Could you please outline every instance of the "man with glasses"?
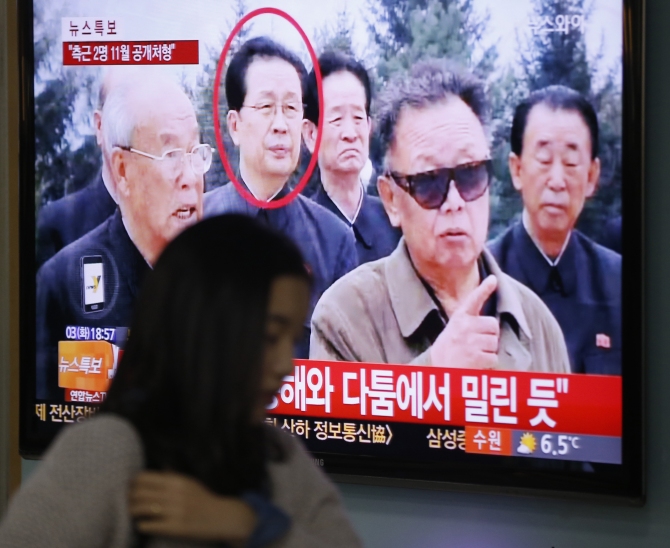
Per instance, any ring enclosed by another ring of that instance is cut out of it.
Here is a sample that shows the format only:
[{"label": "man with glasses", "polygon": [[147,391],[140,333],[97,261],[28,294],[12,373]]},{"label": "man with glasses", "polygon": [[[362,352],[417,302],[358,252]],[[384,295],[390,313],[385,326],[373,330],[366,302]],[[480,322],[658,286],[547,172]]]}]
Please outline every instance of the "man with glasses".
[{"label": "man with glasses", "polygon": [[[225,75],[225,91],[228,104],[227,122],[228,130],[234,143],[239,149],[239,170],[238,179],[244,190],[264,205],[285,197],[291,192],[295,172],[299,159],[302,129],[305,123],[303,119],[303,80],[306,75],[304,66],[297,56],[282,46],[265,37],[258,37],[245,42],[232,58]],[[232,183],[205,194],[204,207],[206,216],[235,212],[253,216],[291,238],[299,247],[313,276],[313,285],[310,312],[323,292],[336,280],[356,266],[357,260],[354,237],[350,229],[331,212],[299,194],[289,203],[279,208],[261,207],[246,200]],[[296,348],[296,357],[307,357],[309,344],[309,317],[303,338]]]},{"label": "man with glasses", "polygon": [[396,246],[401,233],[391,225],[380,199],[367,194],[365,186],[368,181],[362,179],[362,172],[368,159],[371,124],[370,116],[371,86],[368,74],[364,67],[352,57],[336,51],[329,51],[318,57],[323,81],[324,108],[320,112],[315,71],[311,71],[307,79],[305,116],[308,121],[303,135],[308,149],[314,154],[320,115],[324,117],[322,138],[318,155],[321,184],[311,198],[335,214],[352,228],[356,241],[359,264],[379,259],[390,254]]},{"label": "man with glasses", "polygon": [[359,267],[332,286],[317,305],[313,318],[310,358],[316,359],[568,373],[569,369],[567,350],[558,324],[541,300],[524,286],[503,273],[485,247],[489,215],[490,153],[483,125],[487,107],[483,84],[472,76],[450,69],[440,61],[426,61],[416,64],[409,73],[391,82],[381,97],[377,126],[384,154],[385,174],[378,179],[378,188],[392,224],[400,227],[404,236],[391,256]]},{"label": "man with glasses", "polygon": [[489,246],[504,271],[530,288],[541,297],[561,325],[569,351],[572,373],[621,375],[621,304],[622,262],[619,254],[598,244],[577,230],[575,226],[586,201],[596,190],[600,174],[600,161],[598,157],[598,119],[592,105],[579,93],[564,86],[551,86],[534,92],[517,106],[512,124],[509,166],[514,186],[521,194],[524,206],[522,220],[512,226]]},{"label": "man with glasses", "polygon": [[111,171],[116,184],[117,209],[113,215],[85,236],[65,247],[42,266],[37,275],[37,397],[41,399],[62,398],[63,392],[58,386],[59,359],[58,342],[66,340],[67,326],[123,328],[128,326],[138,290],[144,276],[155,263],[165,246],[181,231],[201,218],[204,176],[211,164],[211,147],[199,143],[199,130],[194,109],[186,94],[176,83],[150,71],[143,76],[114,87],[110,92],[102,112],[102,125],[105,141],[112,146]]}]

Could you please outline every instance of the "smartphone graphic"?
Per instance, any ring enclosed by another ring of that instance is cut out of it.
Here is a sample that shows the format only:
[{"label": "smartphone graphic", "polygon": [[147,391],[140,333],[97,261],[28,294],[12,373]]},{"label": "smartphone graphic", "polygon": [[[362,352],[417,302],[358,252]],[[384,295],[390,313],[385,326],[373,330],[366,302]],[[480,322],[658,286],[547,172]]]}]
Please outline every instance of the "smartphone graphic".
[{"label": "smartphone graphic", "polygon": [[99,311],[104,309],[105,299],[105,288],[104,269],[101,255],[85,256],[81,258],[82,294],[83,308],[86,313]]}]

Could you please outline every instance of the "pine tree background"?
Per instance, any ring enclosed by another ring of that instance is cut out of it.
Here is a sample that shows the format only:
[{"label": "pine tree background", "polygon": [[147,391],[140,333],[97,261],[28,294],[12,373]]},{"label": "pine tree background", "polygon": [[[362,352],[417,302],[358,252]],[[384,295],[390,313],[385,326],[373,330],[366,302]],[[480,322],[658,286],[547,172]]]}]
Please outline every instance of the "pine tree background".
[{"label": "pine tree background", "polygon": [[[519,195],[512,186],[508,168],[509,136],[514,106],[531,91],[553,84],[564,84],[584,94],[595,106],[600,122],[600,156],[602,167],[600,185],[596,195],[588,201],[579,221],[579,229],[599,240],[606,220],[621,214],[621,161],[622,103],[620,58],[611,66],[604,66],[602,51],[589,56],[583,32],[577,27],[565,32],[517,33],[514,59],[502,62],[496,43],[482,46],[495,27],[490,15],[479,7],[477,0],[365,0],[364,18],[347,3],[331,18],[313,31],[313,42],[317,55],[333,48],[359,58],[369,71],[373,84],[373,116],[375,96],[390,79],[403,73],[419,60],[433,57],[449,59],[473,71],[486,83],[491,105],[489,131],[494,169],[494,180],[491,191],[490,237],[495,237],[520,215],[522,207]],[[37,2],[35,12],[35,141],[36,163],[35,191],[36,207],[76,190],[92,179],[100,166],[100,155],[93,135],[80,133],[81,121],[76,119],[78,111],[94,112],[100,70],[85,71],[56,66],[61,13],[46,2]],[[206,176],[206,190],[226,184],[228,179],[217,152],[212,111],[213,85],[217,62],[226,39],[237,21],[251,10],[246,0],[234,0],[231,18],[223,26],[218,44],[209,50],[196,83],[187,90],[195,105],[203,140],[216,150],[211,170]],[[561,15],[583,14],[587,22],[591,11],[591,0],[532,0],[532,17],[554,20]],[[238,167],[238,158],[227,131],[225,94],[221,87],[219,108],[222,134],[228,156],[234,169]],[[228,58],[255,32],[253,21],[244,26],[234,39]],[[379,142],[372,133],[370,157],[376,170],[381,164]],[[301,176],[310,161],[310,155],[304,145],[296,175]],[[366,28],[367,40],[364,45],[354,40],[356,24]],[[319,186],[318,167],[303,192],[309,194]],[[311,69],[307,47],[297,52]]]}]

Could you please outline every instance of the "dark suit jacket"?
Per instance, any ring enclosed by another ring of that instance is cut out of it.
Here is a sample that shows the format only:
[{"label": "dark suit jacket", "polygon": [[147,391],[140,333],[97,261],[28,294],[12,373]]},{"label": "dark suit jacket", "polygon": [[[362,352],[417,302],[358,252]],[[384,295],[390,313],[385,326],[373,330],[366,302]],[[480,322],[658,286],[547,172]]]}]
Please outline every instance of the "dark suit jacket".
[{"label": "dark suit jacket", "polygon": [[553,268],[542,255],[522,224],[518,222],[489,244],[489,248],[503,271],[529,287],[545,302],[560,324],[568,347],[572,372],[577,373],[621,375],[621,359],[622,315],[621,300],[622,264],[620,255],[596,243],[578,231],[573,230],[568,244],[557,266]]},{"label": "dark suit jacket", "polygon": [[61,249],[86,234],[99,225],[115,212],[117,206],[104,184],[101,171],[97,176],[84,188],[53,202],[47,204],[38,211],[36,241],[37,251],[36,255],[37,267],[41,265]]},{"label": "dark suit jacket", "polygon": [[[351,230],[333,214],[324,208],[300,194],[286,206],[275,209],[263,209],[255,206],[245,200],[231,182],[205,194],[204,201],[204,216],[208,217],[228,213],[242,213],[253,217],[284,234],[297,244],[313,276],[313,287],[308,316],[305,323],[305,333],[302,341],[296,349],[296,358],[308,358],[309,352],[310,319],[316,303],[326,289],[342,276],[357,266],[357,257],[354,238]],[[275,199],[285,196],[290,191],[287,185]]]},{"label": "dark suit jacket", "polygon": [[608,221],[605,226],[602,245],[618,253],[622,253],[622,217],[618,216]]},{"label": "dark suit jacket", "polygon": [[[63,398],[62,389],[58,389],[58,342],[65,339],[66,326],[113,327],[128,327],[140,284],[150,267],[130,239],[123,225],[119,210],[85,236],[65,247],[44,264],[37,273],[36,304],[37,399]],[[86,256],[102,256],[105,301],[103,310],[85,313],[83,299],[83,278],[82,259]]]},{"label": "dark suit jacket", "polygon": [[321,185],[316,193],[310,197],[317,203],[330,211],[352,228],[354,233],[359,264],[370,262],[390,255],[396,247],[402,234],[400,230],[392,226],[380,198],[363,193],[363,199],[359,213],[352,226],[337,206],[328,195]]}]

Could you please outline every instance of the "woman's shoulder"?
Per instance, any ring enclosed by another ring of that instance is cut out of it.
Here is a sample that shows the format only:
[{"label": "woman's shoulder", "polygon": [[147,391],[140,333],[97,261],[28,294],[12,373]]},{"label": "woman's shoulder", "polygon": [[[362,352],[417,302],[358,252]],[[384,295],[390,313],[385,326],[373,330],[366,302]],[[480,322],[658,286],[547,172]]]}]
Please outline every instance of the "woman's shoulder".
[{"label": "woman's shoulder", "polygon": [[311,456],[300,440],[296,437],[278,428],[268,427],[268,436],[281,450],[282,458],[270,461],[269,470],[273,485],[274,496],[281,498],[293,498],[298,495],[303,496],[307,494],[318,497],[335,489],[330,480],[320,468],[318,460]]},{"label": "woman's shoulder", "polygon": [[70,463],[87,470],[89,466],[95,466],[100,471],[109,469],[110,472],[126,470],[133,471],[143,468],[143,450],[140,436],[130,422],[117,415],[105,413],[93,417],[82,422],[66,427],[53,442],[44,457],[44,466],[55,460],[67,459]]},{"label": "woman's shoulder", "polygon": [[0,546],[32,547],[37,546],[67,547],[78,546],[128,546],[132,535],[132,525],[127,512],[127,491],[130,480],[144,467],[141,439],[131,424],[118,416],[103,414],[65,428],[53,442],[37,469],[23,485],[14,498],[0,528]]},{"label": "woman's shoulder", "polygon": [[266,435],[270,444],[273,449],[271,454],[276,454],[278,458],[272,458],[270,462],[277,462],[285,465],[296,460],[301,461],[305,459],[309,459],[308,454],[302,443],[297,437],[280,428],[266,424],[264,426]]}]

